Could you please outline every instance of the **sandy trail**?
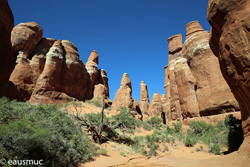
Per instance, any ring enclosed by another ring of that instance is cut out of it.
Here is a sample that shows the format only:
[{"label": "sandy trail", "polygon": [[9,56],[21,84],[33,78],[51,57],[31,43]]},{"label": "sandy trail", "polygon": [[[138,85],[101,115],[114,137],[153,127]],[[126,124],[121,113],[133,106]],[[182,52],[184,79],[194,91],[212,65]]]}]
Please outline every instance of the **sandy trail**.
[{"label": "sandy trail", "polygon": [[[108,150],[107,155],[100,155],[94,158],[95,160],[81,165],[81,167],[242,167],[246,167],[250,166],[250,157],[240,154],[236,151],[230,154],[226,155],[215,155],[207,152],[208,148],[205,144],[197,144],[192,147],[187,147],[182,143],[177,143],[174,145],[168,144],[169,150],[164,152],[159,152],[159,156],[149,158],[145,156],[138,154],[126,153],[126,149],[127,149],[125,145],[122,146],[118,143],[108,142],[101,145],[101,147]],[[87,113],[97,113],[101,111],[101,108],[95,106],[87,103],[83,103],[82,114]],[[153,131],[146,131],[140,128],[134,135],[143,135],[143,136],[152,134]],[[205,151],[196,151],[195,148],[198,148],[202,145]],[[109,110],[105,110],[105,114],[114,115]],[[183,126],[183,131],[187,130],[189,126]],[[121,151],[125,153],[125,157],[120,155]],[[72,107],[69,111],[76,112]],[[114,145],[116,145],[116,149],[114,149]]]}]

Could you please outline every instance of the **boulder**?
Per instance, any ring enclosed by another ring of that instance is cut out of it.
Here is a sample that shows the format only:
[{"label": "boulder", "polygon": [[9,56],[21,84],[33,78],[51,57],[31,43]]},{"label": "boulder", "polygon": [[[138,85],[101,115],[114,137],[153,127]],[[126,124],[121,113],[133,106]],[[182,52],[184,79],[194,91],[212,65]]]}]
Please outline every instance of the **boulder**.
[{"label": "boulder", "polygon": [[241,111],[242,121],[242,126],[245,139],[239,150],[240,153],[246,153],[249,158],[250,154],[249,152],[250,144],[250,69],[250,52],[249,54],[250,46],[250,12],[249,8],[250,4],[250,1],[246,0],[209,0],[207,11],[207,17],[210,24],[212,28],[211,28],[209,44],[214,54],[218,57],[221,71],[231,90],[238,102]]},{"label": "boulder", "polygon": [[25,50],[29,53],[27,54],[30,55],[36,47],[38,43],[42,38],[43,34],[43,30],[37,23],[33,22],[28,22],[26,23],[21,23],[14,27],[11,33],[11,41],[14,53],[16,55],[19,53],[17,52],[21,50]]},{"label": "boulder", "polygon": [[121,107],[119,106],[123,106],[127,108],[131,108],[131,110],[133,106],[132,89],[131,82],[127,73],[124,73],[122,78],[120,87],[117,91],[111,107],[111,111],[115,112]]},{"label": "boulder", "polygon": [[193,75],[187,63],[187,59],[183,58],[177,58],[174,64],[174,70],[177,87],[179,96],[179,99],[182,117],[184,119],[188,118],[199,117],[199,108],[196,96],[196,91],[195,93],[196,85],[196,80]]},{"label": "boulder", "polygon": [[1,1],[0,2],[0,75],[0,97],[2,93],[2,91],[8,84],[9,78],[14,67],[14,57],[12,54],[12,47],[10,37],[11,39],[11,32],[14,25],[14,20],[12,12],[10,8],[7,0],[3,0]]}]

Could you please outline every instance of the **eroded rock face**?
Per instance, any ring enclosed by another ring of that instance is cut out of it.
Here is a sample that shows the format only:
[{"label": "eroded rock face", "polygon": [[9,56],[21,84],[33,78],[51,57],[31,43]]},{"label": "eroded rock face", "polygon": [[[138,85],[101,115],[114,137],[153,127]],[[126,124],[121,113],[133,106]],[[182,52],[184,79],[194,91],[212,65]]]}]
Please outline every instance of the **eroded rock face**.
[{"label": "eroded rock face", "polygon": [[163,112],[165,116],[166,121],[170,121],[171,120],[170,105],[170,82],[169,73],[168,66],[164,66],[164,71],[165,77],[164,82],[164,86],[166,98],[166,101],[164,102],[162,108],[163,106]]},{"label": "eroded rock face", "polygon": [[11,32],[14,25],[14,20],[12,12],[8,4],[8,1],[6,0],[2,0],[0,3],[0,75],[0,96],[3,89],[3,88],[7,87],[9,79],[9,78],[14,67],[14,57],[12,54],[12,47],[10,39],[11,35]]},{"label": "eroded rock face", "polygon": [[105,70],[101,69],[99,69],[99,75],[98,80],[99,84],[95,85],[94,88],[94,94],[93,92],[94,96],[93,99],[96,100],[102,99],[103,96],[105,96],[104,103],[105,103],[105,107],[108,107],[112,105],[112,101],[109,98],[109,90],[108,81],[107,72]]},{"label": "eroded rock face", "polygon": [[[182,56],[181,49],[182,51],[182,35],[181,34],[175,35],[169,38],[168,37],[169,46],[172,46],[169,48],[168,64],[168,76],[170,80],[169,82],[170,84],[170,114],[169,114],[171,118],[170,118],[171,120],[182,119],[179,98],[178,90],[175,77],[174,70],[174,63],[177,58]],[[179,45],[175,45],[176,42]],[[170,49],[171,47],[173,48],[171,49]]]},{"label": "eroded rock face", "polygon": [[119,109],[120,106],[123,106],[127,108],[131,108],[132,110],[133,102],[132,93],[132,89],[131,82],[127,73],[124,73],[122,78],[120,87],[117,91],[111,107],[111,110],[115,112]]},{"label": "eroded rock face", "polygon": [[180,104],[181,112],[183,119],[197,117],[199,117],[199,108],[196,96],[195,88],[197,83],[187,63],[187,59],[183,58],[178,58],[175,62],[174,69],[175,77],[178,90],[178,92],[180,100],[179,99]]},{"label": "eroded rock face", "polygon": [[250,140],[250,81],[249,83],[250,75],[250,52],[249,54],[250,45],[249,40],[250,42],[250,11],[249,9],[250,5],[250,1],[246,0],[210,0],[208,4],[207,13],[207,17],[209,22],[212,26],[210,34],[210,45],[213,52],[218,58],[220,63],[220,67],[223,75],[239,104],[241,112],[242,120],[242,125],[243,131],[245,138],[241,146],[239,151],[242,152],[247,151],[249,156]]},{"label": "eroded rock face", "polygon": [[135,117],[137,119],[142,120],[143,118],[142,112],[141,112],[139,104],[137,100],[135,99],[134,98],[133,103],[132,112],[131,112],[134,118]]},{"label": "eroded rock face", "polygon": [[199,32],[200,31],[204,31],[204,30],[201,26],[199,22],[200,21],[193,21],[189,23],[186,25],[186,39],[187,39],[195,33]]},{"label": "eroded rock face", "polygon": [[70,102],[68,101],[83,100],[87,89],[88,76],[87,71],[83,63],[79,58],[77,49],[74,44],[67,40],[60,41],[59,40],[55,42],[46,55],[46,60],[43,72],[41,74],[38,79],[34,90],[30,99],[31,102],[34,103],[44,104],[53,103],[60,104]]},{"label": "eroded rock face", "polygon": [[42,38],[43,34],[43,30],[37,23],[33,22],[29,22],[27,23],[21,23],[14,27],[11,33],[11,41],[13,49],[15,55],[19,53],[17,52],[21,50],[26,50],[28,53],[29,56],[33,51],[37,45],[38,43]]},{"label": "eroded rock face", "polygon": [[29,100],[34,89],[38,78],[43,70],[46,59],[46,54],[49,50],[49,49],[53,44],[55,40],[53,39],[49,39],[43,38],[39,43],[34,52],[34,54],[31,60],[29,58],[28,52],[24,50],[19,51],[16,62],[17,63],[10,77],[8,87],[4,88],[3,95],[8,97],[10,99],[16,99],[20,101],[25,101]]},{"label": "eroded rock face", "polygon": [[88,60],[85,66],[86,66],[87,71],[90,77],[89,78],[88,82],[88,86],[86,94],[86,99],[91,99],[93,98],[93,94],[94,86],[95,85],[98,83],[98,57],[99,59],[98,53],[94,50],[93,50],[90,55]]},{"label": "eroded rock face", "polygon": [[10,99],[16,99],[20,101],[25,101],[29,100],[32,93],[35,87],[36,83],[37,80],[40,74],[35,72],[30,65],[30,61],[31,62],[28,58],[28,56],[29,56],[27,51],[19,51],[16,62],[17,63],[10,77],[10,81],[8,86],[4,91],[4,95],[8,97]]},{"label": "eroded rock face", "polygon": [[225,81],[221,73],[218,60],[213,54],[209,46],[209,32],[203,30],[198,21],[194,21],[186,25],[186,39],[182,51],[183,55],[187,60],[189,66],[193,75],[197,82],[197,85],[195,89],[196,93],[197,100],[199,105],[200,115],[203,116],[213,115],[220,114],[228,112],[234,112],[240,109],[238,104],[230,90],[229,86]]},{"label": "eroded rock face", "polygon": [[162,106],[161,97],[158,91],[156,92],[158,93],[154,93],[152,97],[152,100],[149,106],[148,113],[149,113],[149,117],[155,117],[153,116],[162,117]]},{"label": "eroded rock face", "polygon": [[149,115],[148,111],[149,105],[149,98],[147,86],[144,81],[141,81],[140,88],[140,109],[142,113],[144,118],[147,119]]},{"label": "eroded rock face", "polygon": [[30,62],[30,65],[35,72],[41,74],[44,68],[45,63],[46,59],[46,55],[56,40],[52,38],[42,38],[39,42],[32,54],[31,56],[32,58]]}]

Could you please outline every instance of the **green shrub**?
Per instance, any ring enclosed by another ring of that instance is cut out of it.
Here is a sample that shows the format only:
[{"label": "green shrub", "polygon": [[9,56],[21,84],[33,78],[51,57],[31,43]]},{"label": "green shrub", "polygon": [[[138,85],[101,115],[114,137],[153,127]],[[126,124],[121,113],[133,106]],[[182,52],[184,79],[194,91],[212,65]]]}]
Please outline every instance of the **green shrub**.
[{"label": "green shrub", "polygon": [[127,109],[127,108],[122,106],[118,109],[119,113],[120,114],[114,115],[112,117],[112,125],[114,125],[118,123],[118,122],[122,122],[126,128],[134,130],[136,127],[140,127],[142,123],[141,121],[136,119],[133,117],[132,117],[131,113],[131,109]]},{"label": "green shrub", "polygon": [[125,153],[122,151],[120,151],[120,155],[124,157],[125,157]]},{"label": "green shrub", "polygon": [[84,102],[91,104],[92,104],[98,107],[102,107],[101,99],[100,98],[96,100],[87,100]]},{"label": "green shrub", "polygon": [[161,127],[162,122],[163,120],[158,117],[151,117],[150,119],[145,122],[147,123],[152,127]]},{"label": "green shrub", "polygon": [[105,155],[107,155],[108,151],[107,149],[102,149],[98,151],[98,154]]},{"label": "green shrub", "polygon": [[153,129],[152,126],[151,127],[148,123],[144,122],[142,124],[144,130],[145,130],[149,131]]},{"label": "green shrub", "polygon": [[209,152],[211,152],[216,155],[220,155],[221,153],[221,149],[219,144],[216,144],[212,143],[209,148]]},{"label": "green shrub", "polygon": [[182,132],[182,125],[179,119],[177,123],[174,123],[173,121],[172,125],[174,126],[175,132],[176,133]]},{"label": "green shrub", "polygon": [[188,135],[186,135],[186,137],[184,141],[183,141],[186,147],[187,145],[189,147],[195,145],[193,144],[197,144],[196,143],[195,139]]},{"label": "green shrub", "polygon": [[[99,126],[101,119],[101,113],[86,113],[84,116],[84,118],[88,120],[90,122],[92,123],[90,124],[94,124],[98,126]],[[103,115],[103,123],[109,125],[110,123],[110,118],[108,117],[104,114]]]},{"label": "green shrub", "polygon": [[44,166],[75,166],[82,162],[82,163],[91,159],[96,153],[96,148],[89,139],[86,133],[83,132],[79,124],[77,123],[59,108],[55,105],[32,105],[29,103],[25,103],[14,101],[9,102],[7,98],[0,98],[0,123],[1,121],[0,132],[1,135],[0,140],[0,157],[13,160],[18,159],[26,160],[33,159],[43,159]]}]

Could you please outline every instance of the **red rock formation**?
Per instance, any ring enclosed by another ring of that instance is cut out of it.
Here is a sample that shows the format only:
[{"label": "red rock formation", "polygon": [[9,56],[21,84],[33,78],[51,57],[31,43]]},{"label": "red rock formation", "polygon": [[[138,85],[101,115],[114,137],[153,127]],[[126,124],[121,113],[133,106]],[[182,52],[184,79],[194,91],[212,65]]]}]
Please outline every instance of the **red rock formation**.
[{"label": "red rock formation", "polygon": [[213,54],[209,46],[208,39],[209,41],[209,32],[203,30],[198,21],[194,21],[186,25],[186,39],[183,47],[182,54],[183,52],[183,57],[187,58],[188,63],[190,67],[191,71],[197,82],[196,93],[197,99],[199,104],[200,116],[214,115],[229,112],[234,112],[239,109],[238,104],[230,90],[221,73],[218,60]]},{"label": "red rock formation", "polygon": [[29,56],[27,51],[23,50],[24,51],[19,51],[16,62],[17,63],[12,73],[11,72],[10,81],[8,87],[4,89],[3,94],[3,95],[8,97],[10,99],[16,99],[20,101],[25,101],[29,100],[32,93],[35,87],[36,83],[37,80],[43,70],[46,58],[46,54],[52,45],[55,40],[53,39],[49,39],[43,38],[39,43],[34,52],[34,57],[33,55],[32,60],[29,60]]},{"label": "red rock formation", "polygon": [[182,50],[182,35],[180,34],[176,35],[175,35],[169,38],[168,37],[169,46],[171,46],[169,49],[168,64],[168,68],[170,83],[170,114],[171,120],[181,119],[181,111],[180,107],[179,96],[176,81],[174,71],[174,64],[175,60],[179,57],[182,57],[181,48]]},{"label": "red rock formation", "polygon": [[4,86],[5,88],[8,84],[9,78],[14,67],[14,58],[12,54],[12,47],[10,39],[11,35],[11,32],[14,25],[14,20],[12,12],[8,4],[8,2],[7,0],[3,0],[1,1],[0,2],[0,75],[0,96]]},{"label": "red rock formation", "polygon": [[104,69],[99,69],[98,72],[99,76],[98,77],[98,83],[102,84],[106,87],[107,91],[106,97],[109,98],[109,87],[107,73]]},{"label": "red rock formation", "polygon": [[207,124],[217,125],[219,121],[223,121],[222,122],[224,121],[226,116],[233,115],[235,118],[240,119],[241,119],[241,114],[239,110],[238,112],[228,113],[221,114],[208,116],[199,117],[191,118],[184,119],[182,122],[182,124],[189,125],[190,125],[191,122],[196,121],[202,121],[206,123]]},{"label": "red rock formation", "polygon": [[221,70],[224,77],[231,89],[235,97],[239,103],[242,119],[242,126],[245,138],[239,150],[240,154],[245,152],[250,156],[249,150],[250,146],[250,69],[250,52],[249,54],[250,45],[249,40],[250,42],[250,13],[249,9],[250,5],[250,1],[246,0],[209,0],[207,11],[207,16],[208,20],[212,27],[210,34],[210,45],[213,52],[219,59],[220,65]]},{"label": "red rock formation", "polygon": [[142,113],[144,119],[147,119],[149,115],[148,111],[149,105],[149,98],[147,86],[144,81],[141,81],[140,88],[140,109]]},{"label": "red rock formation", "polygon": [[29,56],[33,51],[37,45],[40,40],[42,39],[43,34],[43,30],[37,23],[33,22],[29,22],[27,23],[21,23],[14,27],[11,33],[11,41],[13,49],[15,55],[21,50],[26,50],[28,53]]},{"label": "red rock formation", "polygon": [[143,115],[142,115],[138,101],[135,99],[134,98],[133,103],[132,112],[131,112],[134,118],[135,117],[137,119],[142,120],[143,119]]},{"label": "red rock formation", "polygon": [[105,101],[104,99],[105,107],[108,107],[112,105],[112,101],[109,98],[109,89],[107,73],[105,70],[101,69],[99,71],[99,75],[98,80],[99,84],[95,85],[94,88],[94,93],[93,93],[94,95],[93,100],[102,99],[103,96],[105,96]]},{"label": "red rock formation", "polygon": [[88,73],[89,73],[90,77],[88,81],[88,89],[87,89],[85,98],[87,99],[91,99],[93,98],[93,94],[94,86],[95,85],[98,83],[98,57],[99,59],[98,53],[94,50],[93,50],[90,55],[88,60],[86,64],[86,68]]},{"label": "red rock formation", "polygon": [[204,31],[199,22],[200,21],[193,21],[189,23],[186,25],[186,39],[187,39],[195,33],[199,32],[200,31]]},{"label": "red rock formation", "polygon": [[165,77],[164,82],[164,86],[166,98],[166,100],[163,105],[162,108],[163,106],[163,112],[165,116],[165,120],[166,120],[170,121],[171,120],[170,105],[171,104],[170,101],[170,82],[169,73],[168,66],[165,66],[164,69]]},{"label": "red rock formation", "polygon": [[197,117],[199,117],[199,108],[198,103],[196,98],[196,94],[195,90],[196,86],[196,80],[193,75],[187,63],[187,59],[183,58],[178,58],[175,62],[174,69],[175,77],[178,90],[181,112],[183,119]]},{"label": "red rock formation", "polygon": [[111,110],[114,112],[116,112],[119,107],[122,106],[133,109],[132,108],[133,105],[132,90],[131,82],[127,73],[124,73],[122,78],[120,87],[117,91],[111,107]]},{"label": "red rock formation", "polygon": [[66,40],[60,41],[60,40],[55,42],[46,55],[46,60],[44,69],[37,81],[35,89],[32,94],[30,101],[33,103],[38,103],[42,104],[49,103],[54,103],[58,104],[65,103],[71,101],[77,100],[81,100],[84,98],[87,87],[88,75],[83,63],[79,59],[77,49],[72,43]]},{"label": "red rock formation", "polygon": [[56,40],[51,38],[42,38],[39,42],[32,54],[31,56],[32,58],[30,62],[30,65],[33,71],[35,71],[37,73],[41,74],[44,68],[45,63],[46,59],[46,55],[53,44]]},{"label": "red rock formation", "polygon": [[152,97],[152,100],[149,106],[148,113],[149,113],[149,117],[155,117],[153,116],[162,117],[162,106],[161,97],[158,91],[156,92],[158,93],[154,93]]},{"label": "red rock formation", "polygon": [[4,91],[4,95],[11,99],[16,99],[20,101],[25,101],[29,100],[32,93],[35,87],[36,83],[37,80],[40,74],[35,72],[30,65],[30,60],[28,59],[28,55],[27,51],[19,51],[16,62],[17,63],[10,77],[10,81],[8,86]]}]

